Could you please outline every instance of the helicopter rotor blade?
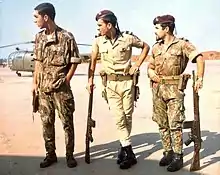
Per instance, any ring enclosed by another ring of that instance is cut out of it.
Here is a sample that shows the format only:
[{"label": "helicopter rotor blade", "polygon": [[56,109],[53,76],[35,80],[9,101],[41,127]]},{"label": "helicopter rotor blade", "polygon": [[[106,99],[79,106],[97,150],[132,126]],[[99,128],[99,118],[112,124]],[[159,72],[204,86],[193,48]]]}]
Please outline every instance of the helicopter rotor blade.
[{"label": "helicopter rotor blade", "polygon": [[90,44],[85,44],[79,43],[76,45],[87,46],[93,46]]},{"label": "helicopter rotor blade", "polygon": [[[7,45],[0,46],[0,50],[2,48],[12,47],[13,46],[25,44],[33,44],[36,42],[34,41],[29,41],[25,42],[21,42]],[[79,43],[76,45],[87,46],[93,46],[91,44],[87,44]]]},{"label": "helicopter rotor blade", "polygon": [[28,41],[26,42],[21,42],[7,45],[0,46],[0,50],[2,48],[10,47],[23,44],[32,44],[30,43],[34,44],[36,42],[32,41]]}]

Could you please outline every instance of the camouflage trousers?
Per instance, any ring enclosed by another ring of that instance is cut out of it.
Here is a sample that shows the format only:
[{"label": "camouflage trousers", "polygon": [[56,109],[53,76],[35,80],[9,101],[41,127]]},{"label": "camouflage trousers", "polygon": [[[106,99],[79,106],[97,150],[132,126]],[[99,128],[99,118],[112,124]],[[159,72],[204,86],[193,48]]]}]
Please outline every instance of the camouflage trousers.
[{"label": "camouflage trousers", "polygon": [[[162,95],[167,92],[164,92],[160,93],[157,88],[153,88],[153,115],[152,119],[157,123],[159,127],[159,131],[162,142],[163,147],[165,151],[173,150],[176,153],[181,154],[183,149],[183,142],[182,133],[183,121],[185,120],[185,116],[184,111],[185,111],[184,104],[184,93],[182,92],[177,92],[179,91],[175,92],[178,93],[175,97],[169,98],[169,91],[166,95],[166,98]],[[168,97],[167,99],[167,95],[168,93]]]},{"label": "camouflage trousers", "polygon": [[73,113],[75,110],[75,104],[72,92],[70,88],[71,87],[66,85],[62,85],[59,89],[54,92],[44,93],[46,92],[40,92],[39,95],[39,112],[40,114],[43,127],[43,136],[45,143],[46,152],[48,153],[52,153],[56,150],[55,143],[55,108],[57,111],[60,119],[62,123],[65,134],[66,154],[72,154],[74,151],[74,130],[73,117]]},{"label": "camouflage trousers", "polygon": [[134,108],[134,97],[133,92],[134,88],[132,80],[125,80],[121,81],[107,81],[107,85],[106,89],[108,102],[110,110],[115,120],[120,142],[123,147],[127,146],[131,144],[131,140],[130,136],[132,127],[132,116]]}]

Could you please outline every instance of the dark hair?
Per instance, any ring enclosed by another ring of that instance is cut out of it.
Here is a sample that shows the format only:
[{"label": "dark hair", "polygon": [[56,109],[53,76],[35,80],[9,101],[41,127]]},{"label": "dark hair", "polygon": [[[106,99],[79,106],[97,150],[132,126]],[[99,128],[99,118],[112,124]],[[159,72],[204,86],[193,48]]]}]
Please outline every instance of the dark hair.
[{"label": "dark hair", "polygon": [[175,27],[175,23],[162,23],[164,24],[160,24],[163,30],[164,29],[167,27],[169,28],[169,32],[172,34],[173,34]]},{"label": "dark hair", "polygon": [[36,10],[37,10],[40,15],[47,15],[51,18],[50,19],[54,21],[56,13],[55,14],[55,9],[53,5],[50,3],[42,3],[40,4],[33,9]]},{"label": "dark hair", "polygon": [[116,27],[117,21],[116,20],[112,20],[102,19],[104,23],[109,24],[107,23],[111,23],[113,27],[117,28]]}]

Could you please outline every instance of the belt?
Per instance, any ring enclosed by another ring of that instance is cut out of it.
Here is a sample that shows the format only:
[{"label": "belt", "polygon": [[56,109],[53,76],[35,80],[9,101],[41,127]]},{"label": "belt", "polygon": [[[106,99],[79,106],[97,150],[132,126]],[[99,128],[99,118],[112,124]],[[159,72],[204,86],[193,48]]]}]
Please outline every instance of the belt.
[{"label": "belt", "polygon": [[114,74],[109,74],[111,75],[107,75],[107,80],[112,81],[120,81],[127,80],[131,80],[134,78],[130,75],[126,75]]},{"label": "belt", "polygon": [[178,75],[176,76],[159,76],[159,77],[161,80],[161,82],[159,83],[164,84],[169,84],[178,85],[179,84],[180,76]]}]

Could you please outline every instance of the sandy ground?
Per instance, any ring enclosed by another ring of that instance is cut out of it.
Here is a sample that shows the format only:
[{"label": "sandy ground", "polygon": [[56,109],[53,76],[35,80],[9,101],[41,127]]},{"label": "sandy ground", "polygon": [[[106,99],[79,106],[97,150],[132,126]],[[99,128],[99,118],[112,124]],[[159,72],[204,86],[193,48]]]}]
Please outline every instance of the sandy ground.
[{"label": "sandy ground", "polygon": [[[154,174],[169,174],[165,168],[157,166],[162,154],[162,148],[158,133],[157,125],[151,120],[152,112],[152,98],[151,91],[149,87],[149,80],[146,75],[146,69],[147,63],[144,63],[141,69],[140,85],[141,95],[133,116],[132,144],[138,159],[138,164],[129,170],[120,170],[115,162],[119,144],[117,140],[117,135],[112,117],[105,102],[101,97],[100,91],[101,87],[100,76],[95,77],[96,87],[94,96],[93,117],[96,121],[96,127],[93,131],[94,141],[91,145],[91,165],[84,163],[85,136],[88,101],[88,94],[85,88],[87,81],[87,74],[88,64],[83,64],[79,66],[76,73],[71,82],[72,89],[75,97],[76,105],[76,110],[74,114],[75,132],[76,141],[75,146],[75,156],[78,162],[78,167],[71,169],[67,168],[65,160],[65,154],[64,135],[61,123],[57,115],[56,126],[56,143],[58,159],[58,163],[46,169],[39,169],[39,163],[44,157],[45,153],[41,127],[41,122],[38,114],[35,114],[35,122],[32,121],[31,90],[31,86],[32,78],[30,73],[22,73],[22,77],[18,77],[15,73],[6,68],[0,68],[0,175],[33,175],[88,174],[100,175],[121,174],[151,175]],[[197,174],[216,175],[220,174],[220,70],[220,61],[206,61],[206,73],[204,81],[204,87],[200,93],[200,110],[202,137],[203,141],[201,151],[201,170],[196,172],[189,172],[190,165],[193,152],[193,143],[188,146],[184,146],[184,168],[175,174],[180,175]],[[192,94],[192,82],[190,79],[186,92],[185,104],[187,120],[193,119]],[[190,64],[186,72],[189,72],[196,67]],[[189,130],[184,130],[184,140],[186,140],[188,135]],[[97,72],[100,69],[98,65]]]}]

